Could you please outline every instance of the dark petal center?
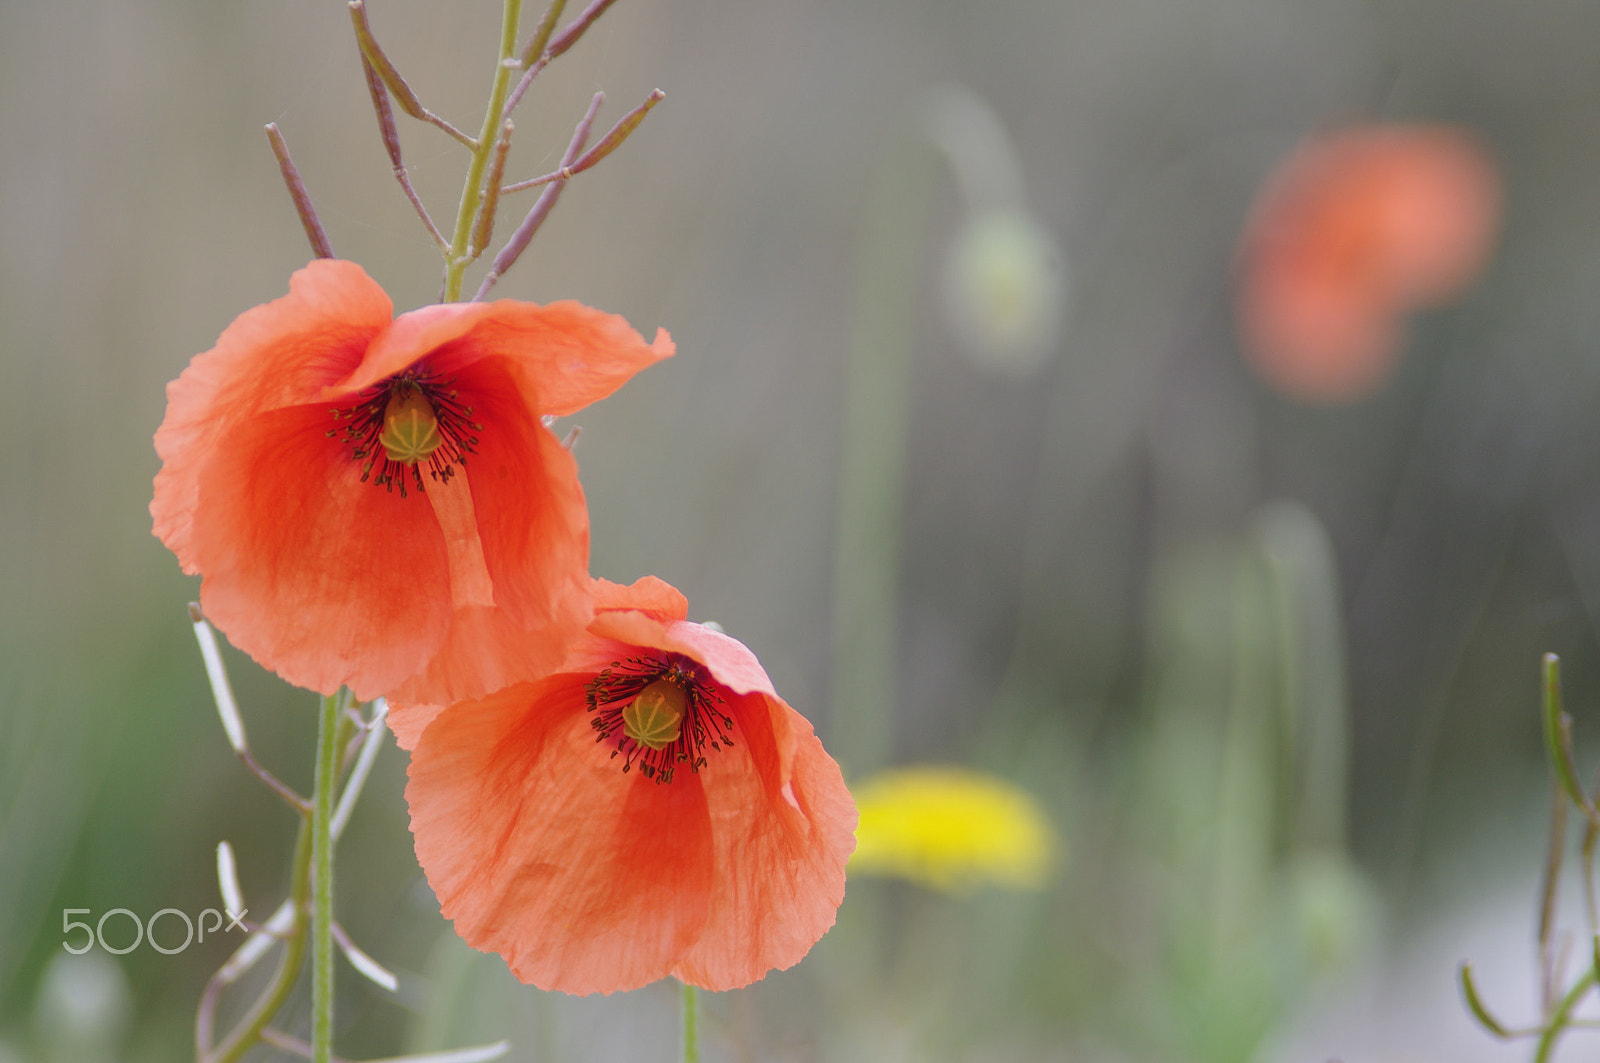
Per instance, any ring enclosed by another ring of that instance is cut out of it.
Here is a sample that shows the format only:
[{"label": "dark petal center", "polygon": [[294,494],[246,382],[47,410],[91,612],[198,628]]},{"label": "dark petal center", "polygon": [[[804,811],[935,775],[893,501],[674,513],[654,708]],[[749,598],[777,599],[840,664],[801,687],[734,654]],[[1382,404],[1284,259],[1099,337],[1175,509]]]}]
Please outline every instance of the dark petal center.
[{"label": "dark petal center", "polygon": [[679,765],[696,774],[707,762],[707,751],[732,747],[733,718],[724,711],[724,698],[701,664],[679,654],[657,651],[612,663],[585,686],[585,704],[599,744],[614,739],[611,757],[623,757],[622,771],[627,772],[637,766],[642,774],[660,784],[671,783]]}]

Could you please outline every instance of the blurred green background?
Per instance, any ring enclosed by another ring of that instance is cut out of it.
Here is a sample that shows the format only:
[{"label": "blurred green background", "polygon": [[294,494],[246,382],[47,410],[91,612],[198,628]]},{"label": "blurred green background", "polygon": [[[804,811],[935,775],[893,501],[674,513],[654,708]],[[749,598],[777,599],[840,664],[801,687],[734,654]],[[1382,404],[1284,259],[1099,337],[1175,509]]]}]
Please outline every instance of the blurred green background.
[{"label": "blurred green background", "polygon": [[[1450,981],[1466,955],[1513,1018],[1530,1006],[1532,901],[1546,800],[1535,711],[1539,652],[1561,653],[1581,747],[1595,736],[1600,659],[1600,19],[1567,0],[1057,0],[981,4],[936,0],[624,0],[540,80],[519,116],[510,172],[529,177],[552,167],[591,92],[607,91],[606,124],[659,85],[668,97],[617,155],[578,179],[498,296],[577,299],[672,332],[680,354],[575,420],[593,524],[593,572],[622,581],[657,573],[751,648],[855,780],[889,763],[966,763],[1016,780],[1044,802],[1066,850],[1048,891],[947,897],[898,882],[853,881],[837,929],[800,968],[707,1002],[707,1058],[749,1060],[1417,1061],[1522,1058],[1469,1026]],[[281,898],[293,823],[228,753],[183,606],[198,590],[149,532],[148,501],[165,385],[242,310],[280,295],[309,254],[261,129],[280,124],[339,255],[360,262],[405,310],[437,297],[436,255],[393,181],[376,133],[344,5],[330,0],[0,2],[0,352],[10,390],[0,441],[0,1060],[184,1059],[199,988],[232,946],[218,940],[166,957],[145,946],[96,967],[60,968],[62,911],[215,907],[214,845],[229,838],[254,915]],[[1415,318],[1399,370],[1373,398],[1333,409],[1278,398],[1242,361],[1229,302],[1237,235],[1262,179],[1304,135],[1367,120],[1453,122],[1475,130],[1494,151],[1507,188],[1501,238],[1486,275],[1460,302]],[[356,1056],[513,1037],[513,1059],[674,1059],[674,995],[664,986],[594,1001],[541,996],[452,940],[409,850],[402,752],[387,750],[341,848],[338,918],[403,984],[394,999],[352,976],[341,984],[341,1053]],[[498,4],[370,0],[374,31],[430,108],[475,130],[494,58]],[[953,319],[949,257],[984,203],[1026,208],[995,255],[1030,268],[1050,318],[1032,363],[998,367],[967,349],[984,324]],[[309,790],[315,699],[230,656],[256,756]],[[465,154],[436,130],[401,126],[413,180],[440,220],[452,216]]]}]

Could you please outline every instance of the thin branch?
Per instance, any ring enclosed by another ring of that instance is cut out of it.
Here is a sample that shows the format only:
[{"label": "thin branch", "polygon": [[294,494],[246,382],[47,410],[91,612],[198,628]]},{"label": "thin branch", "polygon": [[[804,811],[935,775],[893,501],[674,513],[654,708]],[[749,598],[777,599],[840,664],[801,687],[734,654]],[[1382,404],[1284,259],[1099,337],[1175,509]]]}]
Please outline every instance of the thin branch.
[{"label": "thin branch", "polygon": [[353,968],[373,982],[391,993],[397,990],[399,984],[395,975],[354,944],[342,927],[336,922],[332,924],[333,939]]},{"label": "thin branch", "polygon": [[1549,1063],[1561,1035],[1570,1027],[1572,1020],[1572,1011],[1595,984],[1596,974],[1591,970],[1574,984],[1558,1005],[1554,1013],[1545,1020],[1533,1058],[1535,1063]]},{"label": "thin branch", "polygon": [[[262,1030],[281,1008],[298,978],[305,945],[305,902],[310,891],[311,823],[303,819],[296,840],[290,895],[258,933],[253,934],[209,980],[203,992],[196,1022],[196,1063],[236,1063],[260,1037]],[[253,1005],[219,1047],[211,1048],[216,1007],[223,987],[235,981],[278,940],[284,940],[286,949],[268,990]]]},{"label": "thin branch", "polygon": [[[1584,891],[1584,900],[1590,936],[1600,934],[1600,909],[1597,905],[1595,873],[1595,861],[1597,846],[1600,842],[1600,827],[1592,821],[1586,821],[1580,853],[1581,866],[1580,868]],[[1600,791],[1600,783],[1597,783],[1597,791]],[[1596,975],[1600,975],[1599,968]]]},{"label": "thin branch", "polygon": [[1542,713],[1547,750],[1559,782],[1575,805],[1579,807],[1591,822],[1600,824],[1600,814],[1578,783],[1573,758],[1571,739],[1571,718],[1563,711],[1558,658],[1554,653],[1545,653],[1541,666],[1542,688]]},{"label": "thin branch", "polygon": [[1459,982],[1468,1007],[1481,1026],[1492,1035],[1504,1039],[1532,1036],[1542,1033],[1542,1028],[1522,1029],[1514,1029],[1506,1027],[1488,1010],[1476,988],[1471,963],[1462,963],[1459,969]]},{"label": "thin branch", "polygon": [[217,846],[217,861],[219,888],[226,910],[231,918],[241,918],[247,910],[243,900],[237,877],[235,861],[231,845],[225,839]]},{"label": "thin branch", "polygon": [[495,151],[486,180],[484,195],[479,207],[468,249],[469,258],[475,260],[486,249],[492,238],[494,221],[501,192],[500,183],[503,178],[506,161],[515,124],[508,119],[503,123],[501,135],[496,142]]},{"label": "thin branch", "polygon": [[509,95],[501,113],[505,117],[509,117],[519,103],[521,99],[531,85],[534,79],[549,63],[552,57],[546,53],[531,65],[524,63],[524,73]]},{"label": "thin branch", "polygon": [[188,611],[202,655],[215,704],[231,747],[237,752],[247,748],[247,739],[243,722],[229,682],[214,631],[205,619],[198,603],[192,602],[188,604]]},{"label": "thin branch", "polygon": [[1555,1005],[1559,974],[1554,940],[1555,912],[1560,873],[1565,844],[1565,818],[1567,806],[1567,796],[1558,782],[1552,785],[1552,805],[1548,844],[1542,882],[1537,937],[1539,949],[1541,980],[1541,1015],[1549,1015]]},{"label": "thin branch", "polygon": [[204,617],[198,604],[190,602],[188,609],[205,665],[215,704],[232,748],[245,766],[302,815],[310,811],[309,803],[258,763],[249,752],[244,725],[231,689],[214,631]]},{"label": "thin branch", "polygon": [[562,54],[573,46],[594,21],[612,4],[615,0],[592,0],[588,7],[551,40],[544,54],[552,59]]},{"label": "thin branch", "polygon": [[333,251],[301,177],[291,158],[285,141],[276,123],[268,123],[265,128],[274,153],[279,163],[281,172],[316,257],[321,258],[334,258]]},{"label": "thin branch", "polygon": [[330,829],[333,837],[337,839],[342,833],[369,774],[377,753],[382,747],[383,722],[388,710],[386,701],[381,698],[374,702],[372,720],[367,724],[362,746],[354,768],[346,783],[334,813]]},{"label": "thin branch", "polygon": [[497,134],[503,132],[505,100],[510,86],[512,71],[518,67],[517,42],[522,0],[503,0],[500,42],[489,96],[471,160],[468,166],[445,261],[442,302],[460,301],[466,266],[473,260],[468,253],[474,228],[485,192],[484,181]]},{"label": "thin branch", "polygon": [[531,66],[536,60],[544,55],[556,25],[565,7],[565,0],[551,0],[533,36],[528,43],[520,57],[520,65],[525,69]]},{"label": "thin branch", "polygon": [[508,185],[500,189],[502,195],[570,178],[591,168],[615,150],[638,126],[649,111],[664,98],[664,92],[655,88],[645,102],[625,116],[599,142],[569,167],[564,167],[536,178]]},{"label": "thin branch", "polygon": [[[511,268],[530,242],[545,218],[558,200],[567,179],[563,178],[548,184],[522,223],[498,255],[474,297],[474,301],[481,300],[503,274]],[[586,113],[576,127],[572,138],[562,160],[562,168],[568,168],[579,158],[587,142],[595,118],[604,98],[603,92],[596,92]]]},{"label": "thin branch", "polygon": [[401,145],[387,89],[381,78],[363,53],[362,62],[364,74],[377,117],[381,137],[392,164],[392,172],[441,252],[448,253],[448,243],[432,219],[410,181],[402,156]]},{"label": "thin branch", "polygon": [[349,7],[358,41],[363,56],[380,77],[403,111],[413,118],[433,124],[475,152],[478,147],[477,141],[423,106],[420,100],[382,50],[372,33],[367,18],[364,0],[350,0]]},{"label": "thin branch", "polygon": [[311,828],[311,895],[310,899],[311,1001],[311,1039],[315,1063],[331,1063],[333,1028],[333,946],[332,929],[333,888],[333,842],[330,829],[341,751],[339,732],[343,709],[348,703],[348,687],[338,693],[320,697],[316,765],[314,774],[313,811],[308,821]]},{"label": "thin branch", "polygon": [[302,815],[307,815],[311,810],[310,802],[278,779],[256,761],[247,749],[240,749],[237,754],[242,763],[264,783]]},{"label": "thin branch", "polygon": [[214,976],[224,985],[234,982],[252,967],[275,942],[287,941],[294,927],[295,913],[292,899],[285,899],[266,922],[252,928],[251,935],[219,969]]},{"label": "thin branch", "polygon": [[[541,42],[537,34],[523,54],[521,63],[525,72],[508,98],[503,111],[504,116],[509,117],[538,74],[554,59],[572,47],[595,20],[612,4],[615,0],[593,0],[587,8],[582,12],[555,37],[550,38],[544,24],[540,27],[548,43],[541,51],[534,46]],[[553,25],[554,17],[551,11],[547,11],[545,18]],[[558,5],[552,4],[552,11]],[[553,14],[560,15],[558,9]]]},{"label": "thin branch", "polygon": [[[487,1063],[505,1056],[510,1047],[510,1042],[503,1040],[496,1043],[468,1048],[369,1060],[364,1063]],[[271,1028],[262,1031],[262,1039],[274,1046],[305,1058],[311,1058],[312,1048],[310,1044]],[[355,1063],[342,1057],[333,1056],[334,1063]]]}]

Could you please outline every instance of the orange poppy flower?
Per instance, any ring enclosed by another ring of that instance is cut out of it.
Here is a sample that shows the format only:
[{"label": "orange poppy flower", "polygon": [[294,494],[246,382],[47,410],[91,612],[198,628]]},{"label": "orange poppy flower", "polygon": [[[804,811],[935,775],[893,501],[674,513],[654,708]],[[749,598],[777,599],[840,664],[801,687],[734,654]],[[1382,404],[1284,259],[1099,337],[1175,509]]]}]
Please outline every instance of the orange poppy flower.
[{"label": "orange poppy flower", "polygon": [[1487,258],[1497,221],[1500,191],[1497,175],[1479,143],[1466,132],[1444,126],[1373,126],[1330,134],[1305,143],[1278,169],[1261,194],[1242,241],[1238,301],[1242,337],[1253,363],[1268,381],[1292,397],[1315,402],[1342,402],[1368,394],[1385,379],[1400,354],[1406,312],[1450,299],[1476,276]]},{"label": "orange poppy flower", "polygon": [[386,693],[440,702],[476,695],[548,670],[593,613],[587,571],[588,521],[574,460],[540,418],[568,414],[611,393],[639,369],[674,353],[664,330],[649,345],[621,319],[569,301],[542,306],[514,301],[429,306],[394,318],[387,294],[354,263],[319,259],[292,276],[289,295],[241,314],[168,388],[168,412],[154,439],[161,460],[151,505],[155,533],[202,582],[201,607],[238,647],[294,684],[328,693],[346,684],[362,699]]},{"label": "orange poppy flower", "polygon": [[630,587],[597,581],[597,616],[555,674],[447,708],[394,704],[388,719],[403,746],[413,749],[407,792],[416,852],[445,914],[468,945],[502,954],[517,977],[542,988],[576,994],[627,990],[668,976],[712,990],[734,989],[798,962],[832,924],[844,894],[846,861],[854,846],[855,807],[839,771],[805,720],[778,697],[756,658],[740,642],[687,620],[684,596],[649,576]]}]

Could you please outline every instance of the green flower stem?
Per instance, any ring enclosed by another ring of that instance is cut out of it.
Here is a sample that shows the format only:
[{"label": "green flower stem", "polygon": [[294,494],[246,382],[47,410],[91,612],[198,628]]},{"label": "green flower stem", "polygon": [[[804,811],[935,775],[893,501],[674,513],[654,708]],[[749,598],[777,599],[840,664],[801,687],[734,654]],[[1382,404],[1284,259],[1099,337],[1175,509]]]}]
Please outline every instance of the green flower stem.
[{"label": "green flower stem", "polygon": [[698,1036],[697,1032],[698,1014],[697,989],[692,985],[685,983],[682,987],[683,1033],[683,1063],[699,1063]]},{"label": "green flower stem", "polygon": [[332,1063],[333,975],[332,901],[333,873],[331,824],[336,783],[339,772],[339,737],[344,697],[337,694],[323,697],[320,712],[311,823],[312,903],[312,1063]]},{"label": "green flower stem", "polygon": [[312,842],[312,826],[309,818],[302,817],[295,844],[291,877],[290,893],[294,922],[285,940],[285,952],[268,990],[255,1004],[233,1034],[206,1059],[206,1063],[236,1063],[260,1040],[262,1032],[287,1000],[298,978],[303,960],[306,940],[305,911],[311,888]]},{"label": "green flower stem", "polygon": [[484,193],[484,174],[494,152],[513,67],[516,63],[516,42],[520,18],[521,0],[504,0],[501,45],[483,125],[467,171],[446,267],[443,302],[460,301],[464,271],[475,256],[471,252],[481,253],[482,249],[469,246]]},{"label": "green flower stem", "polygon": [[1549,1063],[1560,1036],[1572,1023],[1571,1013],[1596,982],[1596,972],[1591,968],[1573,986],[1560,1003],[1553,1015],[1549,1018],[1539,1039],[1534,1057],[1534,1063]]}]

